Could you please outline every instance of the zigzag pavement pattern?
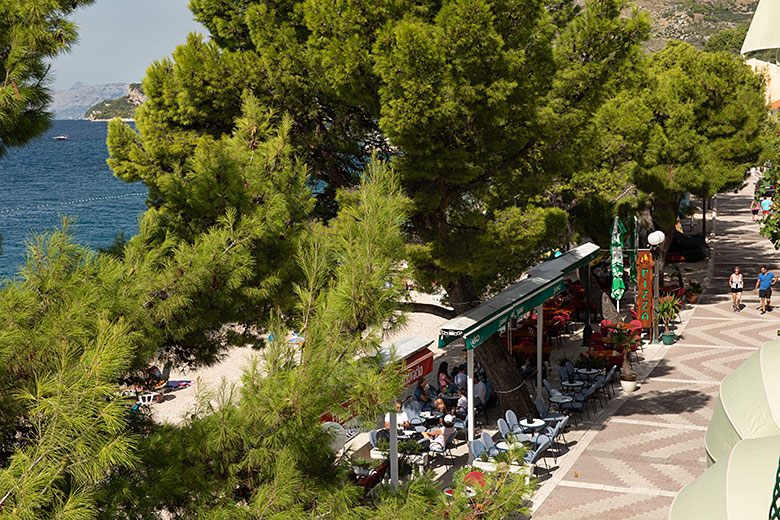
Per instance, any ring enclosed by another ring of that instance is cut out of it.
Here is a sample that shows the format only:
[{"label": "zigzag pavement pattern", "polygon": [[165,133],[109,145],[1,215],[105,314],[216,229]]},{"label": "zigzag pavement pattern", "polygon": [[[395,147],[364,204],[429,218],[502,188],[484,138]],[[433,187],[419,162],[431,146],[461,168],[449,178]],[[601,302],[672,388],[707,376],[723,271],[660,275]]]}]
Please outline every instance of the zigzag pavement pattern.
[{"label": "zigzag pavement pattern", "polygon": [[775,338],[780,327],[780,293],[777,297],[778,310],[762,315],[757,310],[758,298],[750,289],[743,294],[743,310],[736,314],[731,308],[727,280],[735,265],[740,265],[746,276],[746,288],[752,289],[760,263],[778,271],[776,252],[768,240],[760,236],[748,209],[753,187],[751,182],[738,193],[718,196],[717,234],[713,242],[714,266],[709,285],[687,322],[680,327],[681,336],[676,344],[668,348],[634,394],[618,398],[609,418],[597,423],[572,454],[576,459],[553,471],[553,476],[532,506],[534,520],[666,520],[675,493],[705,470],[704,436],[717,395],[720,381],[747,358],[765,341]]}]

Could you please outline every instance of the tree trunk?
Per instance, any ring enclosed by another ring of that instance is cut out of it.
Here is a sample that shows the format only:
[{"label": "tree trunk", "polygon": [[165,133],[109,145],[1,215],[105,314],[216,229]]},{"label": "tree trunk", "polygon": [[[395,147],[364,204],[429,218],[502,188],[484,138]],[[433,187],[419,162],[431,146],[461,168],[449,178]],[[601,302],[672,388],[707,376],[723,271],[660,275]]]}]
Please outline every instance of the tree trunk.
[{"label": "tree trunk", "polygon": [[[530,396],[528,388],[515,361],[496,333],[475,349],[475,356],[486,372],[503,410],[512,410],[519,416],[524,416],[529,414],[538,415],[533,401]],[[458,281],[447,287],[450,303],[458,314],[462,313],[478,305],[480,301],[471,281],[468,277],[461,277]]]}]

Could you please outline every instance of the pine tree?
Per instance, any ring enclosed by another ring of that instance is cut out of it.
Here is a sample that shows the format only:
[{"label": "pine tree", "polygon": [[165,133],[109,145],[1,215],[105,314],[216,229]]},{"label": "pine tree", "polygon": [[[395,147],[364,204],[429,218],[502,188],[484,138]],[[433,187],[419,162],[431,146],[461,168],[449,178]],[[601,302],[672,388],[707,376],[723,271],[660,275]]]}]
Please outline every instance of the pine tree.
[{"label": "pine tree", "polygon": [[51,98],[49,83],[49,60],[70,49],[77,41],[77,27],[67,18],[76,8],[91,4],[95,0],[1,0],[0,5],[0,88],[0,157],[4,156],[8,147],[22,145],[45,131],[50,126],[51,114],[46,111]]},{"label": "pine tree", "polygon": [[[366,2],[246,0],[194,0],[191,5],[195,17],[209,29],[211,41],[194,34],[168,58],[151,65],[143,84],[150,101],[136,113],[138,133],[117,124],[111,126],[109,141],[112,168],[121,178],[149,183],[152,205],[161,203],[158,179],[182,170],[202,139],[216,139],[231,132],[243,92],[251,92],[259,104],[289,114],[294,123],[289,134],[292,149],[311,169],[311,183],[318,192],[315,215],[328,219],[337,212],[336,188],[354,186],[373,149],[380,158],[393,158],[403,186],[415,204],[407,226],[410,263],[421,286],[445,287],[455,311],[462,312],[513,281],[545,252],[568,241],[566,215],[557,200],[556,189],[582,167],[593,141],[592,121],[601,103],[625,84],[623,75],[640,53],[638,42],[648,34],[649,23],[623,0],[591,0],[581,8],[572,0],[553,2],[548,7],[541,1]],[[521,379],[498,342],[488,342],[477,354],[496,388],[510,390]],[[502,406],[524,412],[533,408],[523,388],[513,394],[502,394]]]}]

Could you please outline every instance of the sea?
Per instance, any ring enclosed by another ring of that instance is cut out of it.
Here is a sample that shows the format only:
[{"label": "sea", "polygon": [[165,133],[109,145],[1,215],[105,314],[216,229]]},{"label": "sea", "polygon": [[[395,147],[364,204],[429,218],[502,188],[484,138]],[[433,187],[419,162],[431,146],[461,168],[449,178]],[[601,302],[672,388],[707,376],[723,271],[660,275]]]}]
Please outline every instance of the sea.
[{"label": "sea", "polygon": [[[34,234],[50,231],[58,227],[62,215],[72,219],[74,236],[79,243],[93,248],[108,247],[120,232],[127,239],[137,234],[139,218],[145,210],[146,188],[142,182],[127,183],[115,177],[107,165],[108,153],[106,143],[108,123],[77,120],[57,120],[48,131],[23,147],[11,148],[0,160],[0,282],[16,277],[25,260],[28,239]],[[69,135],[69,140],[60,142],[52,138],[59,135]]]}]

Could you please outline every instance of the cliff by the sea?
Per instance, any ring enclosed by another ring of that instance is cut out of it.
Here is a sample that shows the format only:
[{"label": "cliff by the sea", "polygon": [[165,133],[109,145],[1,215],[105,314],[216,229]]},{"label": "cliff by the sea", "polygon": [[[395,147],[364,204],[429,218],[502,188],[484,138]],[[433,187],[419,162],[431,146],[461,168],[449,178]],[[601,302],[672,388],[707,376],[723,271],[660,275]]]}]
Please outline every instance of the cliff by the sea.
[{"label": "cliff by the sea", "polygon": [[112,119],[118,117],[124,120],[132,120],[134,117],[135,109],[147,100],[140,83],[134,83],[127,86],[127,95],[114,99],[109,99],[103,100],[88,109],[83,116],[83,118],[91,121],[103,121]]},{"label": "cliff by the sea", "polygon": [[86,85],[80,82],[76,82],[73,86],[66,90],[54,92],[53,101],[48,109],[53,112],[56,119],[83,119],[85,111],[100,101],[117,99],[127,94],[128,84],[122,83],[114,83],[99,85]]}]

